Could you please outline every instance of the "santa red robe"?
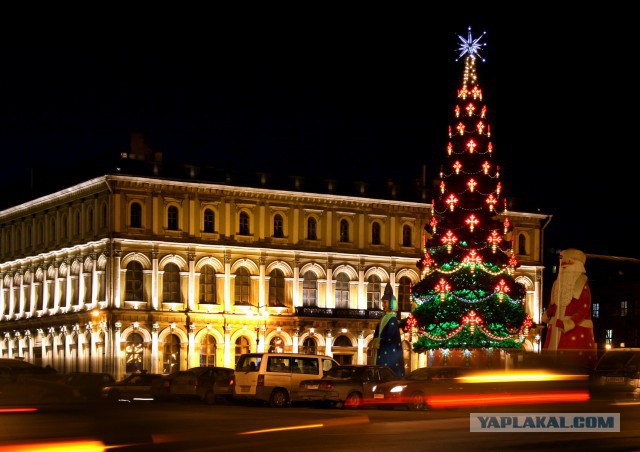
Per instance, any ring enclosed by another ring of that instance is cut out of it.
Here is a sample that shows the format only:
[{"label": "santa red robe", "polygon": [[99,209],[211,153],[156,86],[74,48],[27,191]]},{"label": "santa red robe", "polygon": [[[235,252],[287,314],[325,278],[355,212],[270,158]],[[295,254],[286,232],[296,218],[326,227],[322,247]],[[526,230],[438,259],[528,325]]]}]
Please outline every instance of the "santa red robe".
[{"label": "santa red robe", "polygon": [[564,307],[558,300],[558,289],[555,283],[552,292],[552,300],[550,306],[542,317],[542,321],[549,324],[543,350],[557,352],[558,363],[574,366],[578,366],[593,370],[597,362],[597,345],[594,338],[591,314],[591,294],[586,276],[583,275],[576,280],[571,301]]}]

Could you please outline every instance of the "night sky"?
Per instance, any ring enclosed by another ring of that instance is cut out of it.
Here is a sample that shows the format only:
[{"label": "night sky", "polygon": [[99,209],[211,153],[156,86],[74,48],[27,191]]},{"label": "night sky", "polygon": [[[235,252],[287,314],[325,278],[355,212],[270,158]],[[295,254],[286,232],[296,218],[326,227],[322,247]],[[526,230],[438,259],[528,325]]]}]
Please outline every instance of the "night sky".
[{"label": "night sky", "polygon": [[31,46],[20,40],[4,40],[0,46],[0,150],[3,161],[0,187],[29,178],[33,166],[56,168],[107,153],[127,151],[131,130],[142,131],[151,147],[164,153],[165,162],[188,162],[226,168],[310,176],[406,182],[419,178],[425,164],[428,179],[436,178],[445,153],[447,130],[464,63],[457,60],[458,34],[486,32],[485,62],[478,64],[479,81],[488,104],[495,149],[494,159],[501,167],[506,196],[518,199],[530,211],[554,215],[546,234],[547,247],[577,247],[588,253],[640,258],[640,248],[634,213],[637,201],[636,175],[639,87],[633,65],[636,28],[629,11],[555,11],[536,3],[530,12],[503,10],[498,20],[486,9],[480,14],[430,14],[426,11],[376,11],[372,14],[303,14],[294,19],[264,20],[259,27],[236,16],[205,26],[204,18],[178,29],[157,25],[151,30],[136,29],[135,39],[46,39]]}]

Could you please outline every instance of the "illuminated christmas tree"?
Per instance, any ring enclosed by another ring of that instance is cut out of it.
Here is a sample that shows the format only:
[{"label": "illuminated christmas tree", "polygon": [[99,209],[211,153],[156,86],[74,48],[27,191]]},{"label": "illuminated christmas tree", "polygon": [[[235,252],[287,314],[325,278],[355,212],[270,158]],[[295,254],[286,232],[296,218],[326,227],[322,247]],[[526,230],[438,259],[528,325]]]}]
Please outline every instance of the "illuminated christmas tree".
[{"label": "illuminated christmas tree", "polygon": [[432,220],[425,228],[424,255],[417,265],[421,272],[421,281],[412,287],[412,296],[417,306],[407,320],[407,326],[417,333],[418,340],[413,343],[415,351],[461,349],[468,351],[474,348],[520,348],[531,322],[523,308],[525,288],[514,280],[514,272],[518,265],[513,249],[510,224],[498,167],[493,160],[493,147],[487,109],[477,77],[476,68],[484,34],[474,39],[469,28],[468,38],[461,37],[460,58],[465,57],[463,78],[452,113],[445,162],[441,169],[438,196],[432,203]]}]

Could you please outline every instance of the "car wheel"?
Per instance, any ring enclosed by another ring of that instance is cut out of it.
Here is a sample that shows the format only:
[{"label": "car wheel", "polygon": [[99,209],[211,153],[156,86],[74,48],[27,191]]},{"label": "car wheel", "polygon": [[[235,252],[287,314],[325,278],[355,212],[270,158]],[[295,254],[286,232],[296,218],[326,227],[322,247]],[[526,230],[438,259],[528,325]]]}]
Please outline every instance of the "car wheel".
[{"label": "car wheel", "polygon": [[277,389],[272,392],[270,399],[270,405],[273,407],[281,408],[286,406],[288,402],[288,396],[286,392],[281,389]]},{"label": "car wheel", "polygon": [[418,411],[426,409],[426,405],[425,398],[423,393],[418,391],[413,393],[410,397],[410,401],[407,405],[407,408],[411,411]]},{"label": "car wheel", "polygon": [[216,404],[215,403],[216,401],[216,397],[214,391],[209,391],[205,394],[204,399],[205,404],[210,405]]},{"label": "car wheel", "polygon": [[363,400],[362,395],[358,392],[351,392],[346,398],[344,402],[344,407],[350,409],[354,409],[358,408],[362,406]]}]

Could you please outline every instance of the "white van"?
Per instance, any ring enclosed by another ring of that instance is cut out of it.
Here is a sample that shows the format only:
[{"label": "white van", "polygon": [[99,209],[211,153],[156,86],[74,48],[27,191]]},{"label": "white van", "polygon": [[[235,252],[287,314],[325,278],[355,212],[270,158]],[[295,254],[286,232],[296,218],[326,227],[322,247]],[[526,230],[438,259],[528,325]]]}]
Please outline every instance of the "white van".
[{"label": "white van", "polygon": [[321,379],[327,371],[340,364],[335,360],[327,356],[303,354],[281,353],[248,353],[240,356],[235,369],[235,382],[234,399],[257,400],[267,402],[274,407],[283,407],[292,402],[302,401],[298,396],[299,385],[302,380]]}]

